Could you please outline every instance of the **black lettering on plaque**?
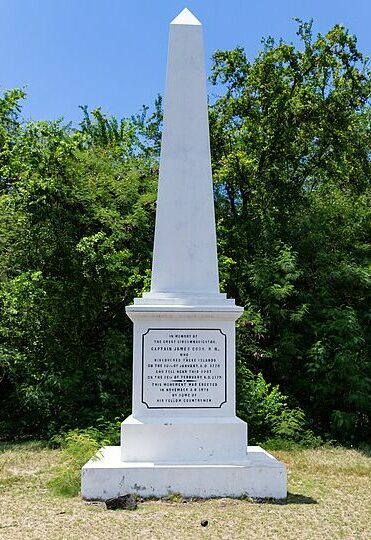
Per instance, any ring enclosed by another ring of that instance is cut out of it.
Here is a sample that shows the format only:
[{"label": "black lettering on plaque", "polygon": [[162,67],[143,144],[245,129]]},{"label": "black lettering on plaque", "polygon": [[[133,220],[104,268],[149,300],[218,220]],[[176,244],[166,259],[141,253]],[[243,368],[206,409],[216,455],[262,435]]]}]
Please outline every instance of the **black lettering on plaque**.
[{"label": "black lettering on plaque", "polygon": [[142,402],[148,409],[155,409],[168,408],[172,409],[221,408],[227,400],[227,342],[226,335],[220,329],[190,328],[185,329],[171,328],[150,328],[142,336]]}]

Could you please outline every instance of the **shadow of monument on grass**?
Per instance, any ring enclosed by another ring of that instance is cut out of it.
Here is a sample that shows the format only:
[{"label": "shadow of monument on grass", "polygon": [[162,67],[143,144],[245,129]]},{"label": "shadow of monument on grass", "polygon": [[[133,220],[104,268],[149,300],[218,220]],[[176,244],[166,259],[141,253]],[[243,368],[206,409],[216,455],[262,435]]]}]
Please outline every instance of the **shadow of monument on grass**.
[{"label": "shadow of monument on grass", "polygon": [[259,502],[267,504],[279,505],[298,504],[318,504],[318,501],[311,497],[300,494],[288,492],[286,499],[262,499],[257,501]]}]

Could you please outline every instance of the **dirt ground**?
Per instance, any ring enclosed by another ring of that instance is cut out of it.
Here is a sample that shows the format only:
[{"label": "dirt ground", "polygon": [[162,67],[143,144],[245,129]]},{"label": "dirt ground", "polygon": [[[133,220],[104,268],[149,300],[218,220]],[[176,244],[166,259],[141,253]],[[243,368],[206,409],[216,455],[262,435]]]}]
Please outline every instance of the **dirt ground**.
[{"label": "dirt ground", "polygon": [[[123,510],[107,511],[102,504],[89,504],[76,497],[68,499],[52,495],[47,484],[54,466],[58,463],[59,451],[46,448],[40,443],[0,446],[0,539],[32,540],[37,539],[66,540],[170,539],[174,540],[191,539],[265,539],[301,539],[340,539],[371,540],[371,457],[363,452],[341,448],[329,448],[274,453],[287,465],[289,474],[289,496],[286,502],[257,502],[235,499],[217,499],[201,501],[146,501],[139,504],[137,510],[131,511]],[[209,520],[206,527],[201,527],[201,520]]]}]

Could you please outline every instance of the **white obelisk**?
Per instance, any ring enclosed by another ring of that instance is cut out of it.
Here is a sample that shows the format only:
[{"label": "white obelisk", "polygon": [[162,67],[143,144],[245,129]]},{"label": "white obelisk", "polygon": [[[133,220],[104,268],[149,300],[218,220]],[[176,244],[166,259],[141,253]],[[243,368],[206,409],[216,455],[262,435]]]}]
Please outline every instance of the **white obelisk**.
[{"label": "white obelisk", "polygon": [[133,413],[122,423],[121,446],[102,448],[100,460],[91,460],[84,466],[82,476],[82,496],[89,499],[104,499],[129,493],[139,493],[143,496],[163,496],[172,492],[179,492],[186,496],[249,496],[282,498],[286,496],[286,471],[284,466],[259,447],[247,447],[247,425],[235,414],[235,322],[244,310],[219,291],[214,209],[210,152],[202,25],[188,9],[184,9],[170,24],[170,31],[156,220],[151,289],[126,309],[134,324],[133,371]]},{"label": "white obelisk", "polygon": [[186,9],[170,23],[167,75],[164,105],[164,119],[161,152],[151,289],[152,293],[176,293],[180,295],[205,294],[219,293],[213,192],[209,137],[208,115],[202,29],[200,22]]},{"label": "white obelisk", "polygon": [[[152,271],[151,292],[135,303],[164,301],[192,305],[196,302],[216,305],[225,303],[232,305],[219,291],[214,205],[209,136],[208,111],[202,25],[188,9],[184,9],[170,24],[167,72],[164,105],[164,121],[161,148],[159,181]],[[242,313],[241,308],[233,308]]]}]

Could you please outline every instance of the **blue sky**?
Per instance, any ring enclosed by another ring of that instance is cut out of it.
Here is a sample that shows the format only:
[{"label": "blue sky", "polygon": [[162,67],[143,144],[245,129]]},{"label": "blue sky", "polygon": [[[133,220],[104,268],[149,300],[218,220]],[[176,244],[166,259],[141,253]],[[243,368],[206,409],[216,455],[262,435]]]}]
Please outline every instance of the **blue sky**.
[{"label": "blue sky", "polygon": [[296,24],[292,20],[293,16],[306,20],[314,18],[314,32],[325,32],[336,23],[342,23],[357,35],[360,50],[366,54],[371,53],[371,0],[254,0],[0,0],[0,92],[8,88],[27,86],[28,98],[23,110],[25,119],[53,119],[62,117],[67,121],[77,122],[81,117],[78,105],[87,105],[91,108],[101,106],[104,111],[119,117],[135,114],[143,104],[152,105],[156,94],[164,91],[168,24],[184,7],[188,8],[203,22],[208,72],[211,64],[210,57],[215,49],[230,49],[238,45],[243,45],[252,59],[260,48],[261,37],[270,35],[296,42]]}]

